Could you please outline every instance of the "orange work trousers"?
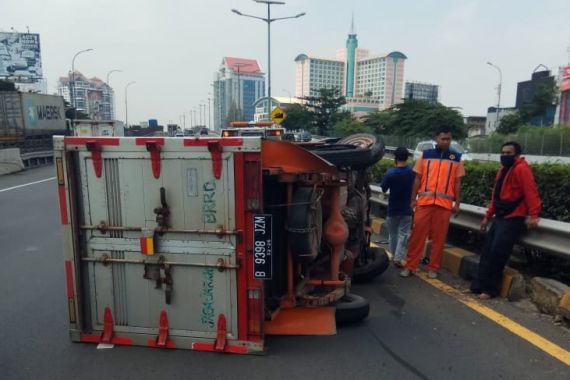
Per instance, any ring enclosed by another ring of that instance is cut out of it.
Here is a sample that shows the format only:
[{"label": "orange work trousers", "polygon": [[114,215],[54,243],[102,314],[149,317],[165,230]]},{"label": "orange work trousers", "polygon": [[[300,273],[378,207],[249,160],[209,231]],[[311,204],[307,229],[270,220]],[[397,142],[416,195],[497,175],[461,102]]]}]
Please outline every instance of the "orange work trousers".
[{"label": "orange work trousers", "polygon": [[428,266],[428,270],[437,272],[440,267],[443,251],[450,221],[451,211],[442,207],[434,205],[428,206],[420,206],[416,207],[411,235],[408,242],[408,250],[406,264],[406,268],[412,271],[416,271],[422,258],[424,251],[427,238],[430,237],[432,242],[430,260]]}]

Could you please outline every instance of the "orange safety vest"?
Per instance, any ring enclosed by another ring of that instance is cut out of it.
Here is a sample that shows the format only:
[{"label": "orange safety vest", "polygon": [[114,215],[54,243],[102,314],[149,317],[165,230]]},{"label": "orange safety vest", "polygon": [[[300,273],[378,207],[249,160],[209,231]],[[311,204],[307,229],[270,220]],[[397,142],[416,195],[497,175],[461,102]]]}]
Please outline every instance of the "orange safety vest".
[{"label": "orange safety vest", "polygon": [[451,210],[455,199],[455,184],[457,176],[457,171],[461,162],[461,154],[450,150],[445,153],[437,149],[431,149],[423,152],[422,159],[422,175],[419,189],[418,190],[418,197],[417,204],[421,206],[436,205]]}]

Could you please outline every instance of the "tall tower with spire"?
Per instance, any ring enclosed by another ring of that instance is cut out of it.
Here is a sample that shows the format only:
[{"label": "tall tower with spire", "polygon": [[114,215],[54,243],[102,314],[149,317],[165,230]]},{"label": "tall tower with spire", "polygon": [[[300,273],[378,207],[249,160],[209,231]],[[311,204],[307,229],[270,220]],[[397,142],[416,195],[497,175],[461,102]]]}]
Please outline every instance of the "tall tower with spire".
[{"label": "tall tower with spire", "polygon": [[350,31],[346,43],[347,54],[346,65],[346,86],[345,91],[346,97],[354,97],[354,82],[356,62],[356,50],[358,47],[358,42],[355,30],[354,23],[354,14],[352,14],[351,25]]}]

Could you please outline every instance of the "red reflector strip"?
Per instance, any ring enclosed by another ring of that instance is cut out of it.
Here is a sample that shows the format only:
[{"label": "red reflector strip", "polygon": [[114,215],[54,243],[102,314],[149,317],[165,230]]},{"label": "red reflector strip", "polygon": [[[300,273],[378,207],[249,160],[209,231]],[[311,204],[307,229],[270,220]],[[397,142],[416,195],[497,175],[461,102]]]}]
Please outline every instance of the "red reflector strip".
[{"label": "red reflector strip", "polygon": [[60,209],[60,216],[61,222],[64,226],[65,225],[69,224],[68,218],[67,205],[66,199],[65,186],[63,185],[59,185],[58,188],[59,203]]},{"label": "red reflector strip", "polygon": [[[207,343],[197,342],[192,344],[192,349],[197,351],[212,352],[219,352],[214,349],[215,343]],[[247,354],[247,348],[244,346],[225,345],[223,352],[226,353],[243,354]]]},{"label": "red reflector strip", "polygon": [[176,348],[176,346],[175,341],[171,340],[166,340],[166,344],[163,346],[159,346],[157,343],[156,339],[148,339],[147,344],[148,347],[156,348],[160,347],[161,348],[167,348],[172,349]]},{"label": "red reflector strip", "polygon": [[218,142],[222,146],[243,146],[243,139],[241,138],[226,139],[216,138],[206,138],[204,139],[184,139],[184,146],[188,146],[190,147],[194,146],[207,147],[210,143],[214,143]]},{"label": "red reflector strip", "polygon": [[66,259],[65,264],[66,282],[67,294],[68,298],[74,298],[74,294],[73,275],[73,265],[72,261]]},{"label": "red reflector strip", "polygon": [[[100,343],[101,339],[101,337],[97,335],[93,335],[81,334],[80,339],[81,342],[86,343]],[[124,337],[113,337],[111,340],[111,344],[122,345],[133,345],[133,340],[132,338]]]},{"label": "red reflector strip", "polygon": [[120,138],[102,137],[65,137],[63,142],[67,145],[84,145],[88,142],[95,142],[99,145],[116,146],[120,145]]},{"label": "red reflector strip", "polygon": [[154,143],[158,145],[164,145],[165,141],[166,140],[162,137],[139,137],[141,138],[136,138],[136,145],[146,145],[146,143]]}]

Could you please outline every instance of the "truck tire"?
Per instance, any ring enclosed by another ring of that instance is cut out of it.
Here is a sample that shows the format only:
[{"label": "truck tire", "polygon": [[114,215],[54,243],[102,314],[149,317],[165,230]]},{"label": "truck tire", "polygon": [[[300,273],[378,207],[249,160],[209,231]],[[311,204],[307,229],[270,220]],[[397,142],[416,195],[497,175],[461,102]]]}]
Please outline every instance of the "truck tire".
[{"label": "truck tire", "polygon": [[335,303],[335,319],[338,324],[347,324],[361,321],[369,315],[370,308],[368,300],[358,295],[351,293],[349,293]]},{"label": "truck tire", "polygon": [[389,266],[389,257],[383,248],[377,247],[367,247],[364,257],[359,257],[355,263],[352,276],[352,282],[357,283],[366,283],[371,281],[386,270]]},{"label": "truck tire", "polygon": [[316,154],[338,167],[351,167],[355,169],[365,168],[374,165],[377,161],[381,159],[384,153],[384,144],[382,140],[371,134],[356,134],[340,139],[337,143],[318,146],[310,149]]},{"label": "truck tire", "polygon": [[322,207],[319,194],[311,187],[298,187],[293,196],[293,204],[290,209],[288,219],[288,233],[291,250],[296,257],[314,259],[317,255],[320,247],[322,235]]}]

